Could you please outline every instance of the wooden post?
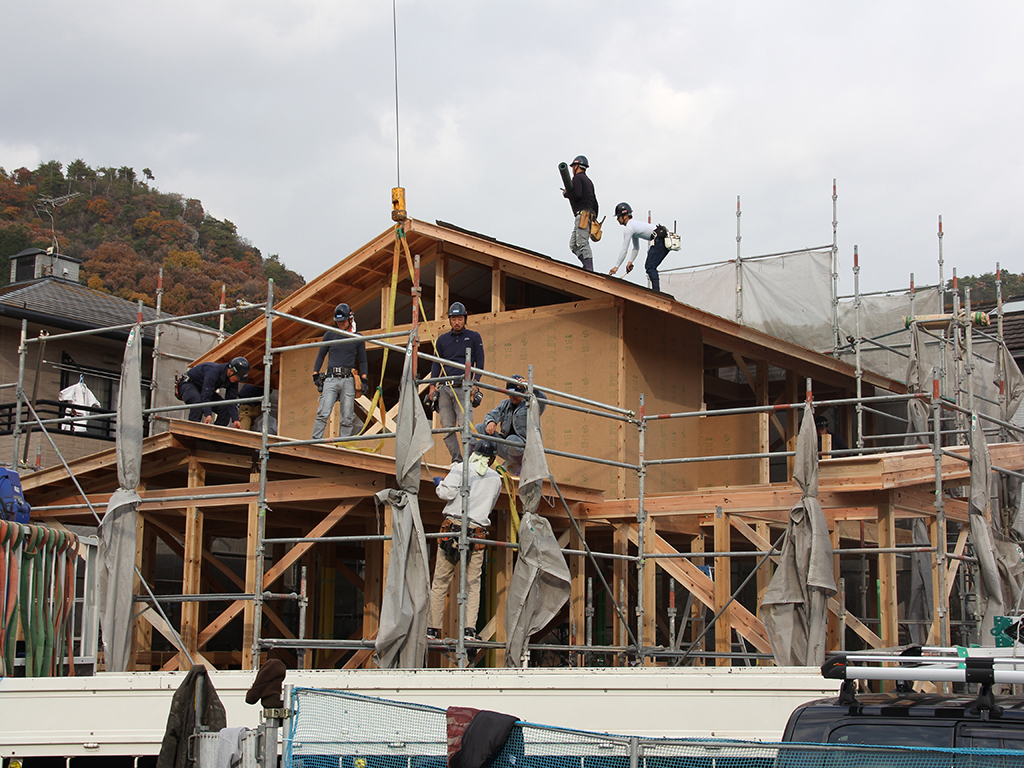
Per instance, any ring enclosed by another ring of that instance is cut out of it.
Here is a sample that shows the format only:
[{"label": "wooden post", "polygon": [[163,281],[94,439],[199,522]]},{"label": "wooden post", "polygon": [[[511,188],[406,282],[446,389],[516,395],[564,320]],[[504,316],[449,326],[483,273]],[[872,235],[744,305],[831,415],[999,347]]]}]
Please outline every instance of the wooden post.
[{"label": "wooden post", "polygon": [[[257,583],[257,547],[259,506],[257,496],[252,496],[247,508],[246,556],[245,565],[245,592],[249,594],[256,594],[261,588]],[[246,600],[243,610],[242,670],[254,670],[254,660],[252,652],[252,646],[254,639],[254,627],[255,607],[253,601]],[[252,470],[249,477],[250,485],[255,488],[259,487],[260,473],[256,470]]]},{"label": "wooden post", "polygon": [[[826,613],[827,623],[826,651],[838,651],[840,647],[840,629],[838,616],[830,612]],[[834,551],[840,548],[840,527],[838,522],[834,522],[834,528],[830,531],[831,545]],[[840,555],[833,555],[833,576],[838,589],[840,574]]]},{"label": "wooden post", "polygon": [[[376,637],[380,624],[380,615],[384,577],[384,544],[389,542],[371,541],[365,543],[365,559],[363,615],[363,626],[362,639],[368,639]],[[378,534],[376,523],[372,518],[367,524],[367,534],[372,535]],[[368,658],[366,666],[370,666]]]},{"label": "wooden post", "polygon": [[[152,587],[155,570],[156,530],[150,525],[146,525],[143,513],[137,515],[136,548],[135,564],[138,570],[133,580],[135,594],[142,594],[143,588],[138,573],[140,573]],[[152,661],[140,663],[138,657],[140,653],[152,654],[152,625],[146,620],[138,620],[133,623],[133,637],[131,655],[128,670],[152,669]],[[141,495],[145,490],[145,483],[140,483],[136,490]]]},{"label": "wooden post", "polygon": [[[586,608],[586,558],[573,555],[568,558],[571,581],[571,592],[569,610],[570,636],[569,645],[584,645],[586,638],[585,634]],[[577,534],[574,528],[570,528],[568,549],[579,550],[584,550],[583,539]],[[577,519],[581,519],[580,510],[581,505],[576,504],[573,514]],[[581,653],[576,660],[576,666],[584,666],[584,657]]]},{"label": "wooden post", "polygon": [[[630,620],[628,593],[628,576],[627,561],[616,558],[613,562],[613,582],[611,586],[615,598],[627,621]],[[613,644],[618,647],[629,645],[629,635],[619,616],[615,612],[610,600],[607,614],[613,622]],[[615,554],[624,555],[628,554],[629,538],[626,524],[618,524],[614,526],[613,539],[613,550]],[[620,666],[620,660],[617,655],[613,661],[614,666]]]},{"label": "wooden post", "polygon": [[[658,568],[656,559],[647,559],[643,569],[644,589],[644,607],[642,644],[647,647],[656,645],[657,613],[657,592],[656,588]],[[644,524],[644,535],[645,549],[655,551],[656,529],[656,518],[648,514]],[[652,666],[654,662],[652,658],[645,658],[644,666]]]},{"label": "wooden post", "polygon": [[[508,592],[513,570],[513,549],[506,547],[494,549],[492,557],[496,567],[495,584],[495,593],[496,597],[494,618],[495,624],[495,641],[504,644],[507,639],[507,627],[505,621],[505,616],[507,608]],[[509,542],[513,541],[512,532],[513,521],[511,513],[507,508],[498,512],[499,540]],[[494,666],[500,668],[504,667],[505,659],[505,650],[497,650],[494,657]]]},{"label": "wooden post", "polygon": [[[696,638],[704,632],[704,615],[705,607],[701,601],[695,599],[692,604],[691,610],[690,633],[691,638]],[[701,530],[690,542],[690,552],[701,552],[706,551],[705,536]],[[692,562],[695,566],[702,567],[706,564],[704,558],[693,558]],[[706,659],[702,657],[695,657],[694,664],[706,667]],[[701,650],[707,647],[706,639],[702,639],[695,651]]]},{"label": "wooden post", "polygon": [[[716,614],[725,606],[731,596],[731,557],[715,557],[714,562],[714,609]],[[715,648],[717,653],[727,653],[731,651],[732,639],[731,605],[719,617],[715,625]],[[731,531],[727,513],[722,508],[716,508],[714,520],[714,543],[716,552],[730,551]],[[731,666],[731,660],[726,658],[717,658],[716,666]]]},{"label": "wooden post", "polygon": [[440,248],[437,253],[435,264],[435,298],[434,321],[442,321],[447,317],[449,292],[447,279],[449,262],[448,257]]},{"label": "wooden post", "polygon": [[[185,510],[184,560],[183,564],[182,595],[200,595],[202,590],[201,582],[204,514],[199,506],[188,506]],[[181,610],[181,637],[185,649],[194,656],[198,648],[198,629],[199,603],[183,602]],[[205,486],[205,469],[193,454],[188,460],[188,489],[197,491]],[[192,667],[185,653],[179,653],[179,669],[187,670]]]},{"label": "wooden post", "polygon": [[[898,645],[898,619],[896,554],[878,554],[880,635],[884,647],[894,647]],[[878,506],[878,548],[891,548],[896,546],[895,509],[890,492],[890,503]]]}]

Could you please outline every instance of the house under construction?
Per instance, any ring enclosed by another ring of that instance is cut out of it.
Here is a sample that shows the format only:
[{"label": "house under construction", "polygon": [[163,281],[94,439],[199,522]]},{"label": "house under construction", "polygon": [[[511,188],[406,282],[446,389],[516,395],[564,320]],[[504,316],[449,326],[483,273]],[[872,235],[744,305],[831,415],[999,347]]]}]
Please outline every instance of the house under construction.
[{"label": "house under construction", "polygon": [[[213,667],[251,669],[269,654],[293,668],[371,667],[391,549],[391,509],[376,504],[375,493],[396,486],[394,439],[400,377],[407,349],[416,350],[418,379],[428,379],[434,340],[448,329],[447,307],[460,300],[485,344],[484,400],[476,419],[501,400],[507,378],[524,375],[551,400],[541,423],[551,478],[541,506],[566,556],[573,585],[563,612],[531,638],[528,665],[708,664],[767,663],[773,650],[759,611],[794,506],[804,494],[792,479],[794,449],[803,414],[827,413],[831,428],[857,447],[835,452],[825,436],[816,493],[827,522],[838,594],[828,600],[827,648],[892,647],[915,639],[945,645],[978,641],[967,498],[959,492],[972,478],[965,426],[974,407],[929,381],[908,382],[783,339],[622,280],[589,272],[451,225],[409,220],[373,239],[286,299],[275,302],[271,288],[263,315],[196,362],[246,356],[252,367],[249,382],[264,385],[264,412],[276,401],[277,435],[170,420],[166,431],[144,439],[136,553],[136,601],[129,668],[174,670],[202,661]],[[372,390],[358,398],[367,422],[357,438],[310,438],[318,397],[310,373],[323,334],[338,303],[349,303],[367,344]],[[118,485],[114,448],[22,476],[37,524],[90,528]],[[478,629],[476,665],[505,666],[505,606],[514,566],[518,501],[511,477],[492,515],[480,617],[463,618]],[[1024,443],[1006,417],[1008,372],[975,396],[1001,404],[989,418],[991,465],[1011,479],[1024,470]],[[439,433],[422,469],[419,498],[425,531],[436,532],[443,516],[430,478],[446,473],[448,456]],[[449,597],[442,642],[431,645],[429,665],[465,665],[469,657],[459,627],[456,580]],[[970,352],[971,312],[931,320],[940,346]],[[906,411],[916,401],[932,419],[906,439]],[[165,391],[152,399],[157,409],[173,405]],[[907,521],[922,521],[924,541]]]}]

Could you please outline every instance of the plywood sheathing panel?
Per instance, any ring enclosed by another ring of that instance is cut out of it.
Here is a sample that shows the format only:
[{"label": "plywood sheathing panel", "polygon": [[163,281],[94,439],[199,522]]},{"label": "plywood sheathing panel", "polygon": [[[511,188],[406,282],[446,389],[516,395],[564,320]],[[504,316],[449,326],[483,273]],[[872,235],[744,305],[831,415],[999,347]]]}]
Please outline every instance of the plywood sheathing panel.
[{"label": "plywood sheathing panel", "polygon": [[[767,451],[767,437],[768,413],[755,413],[704,417],[695,420],[698,424],[700,456],[735,455]],[[741,459],[702,463],[698,464],[698,483],[702,487],[754,485],[768,482],[768,459]]]},{"label": "plywood sheathing panel", "polygon": [[[536,383],[603,402],[614,402],[618,382],[614,362],[617,355],[618,319],[611,299],[594,302],[583,301],[528,310],[472,315],[468,326],[482,335],[486,359],[484,367],[504,376],[521,375],[526,377],[532,363]],[[613,421],[556,408],[547,408],[542,418],[545,445],[550,448],[613,460],[618,450]],[[614,468],[549,455],[549,468],[560,483],[578,484],[614,492],[616,486]],[[482,404],[473,410],[475,423],[482,422],[487,412],[504,400],[504,394],[485,390]],[[424,457],[431,462],[445,465],[451,460],[438,435],[433,449]],[[434,338],[448,330],[447,321],[429,324]]]},{"label": "plywood sheathing panel", "polygon": [[[278,431],[280,435],[304,440],[311,438],[319,401],[319,394],[311,378],[314,363],[319,350],[315,348],[292,350],[280,353],[277,357],[280,361],[280,377],[281,385],[279,393],[278,416]],[[325,369],[326,365],[322,365],[321,370]],[[324,436],[331,436],[328,432]]]},{"label": "plywood sheathing panel", "polygon": [[[646,415],[652,415],[701,410],[703,396],[702,344],[700,330],[696,325],[635,304],[627,304],[623,334],[625,341],[625,402],[622,407],[637,410],[641,392],[644,396]],[[699,456],[699,428],[695,419],[672,419],[649,423],[644,440],[647,459]],[[670,465],[648,469],[645,490],[650,493],[691,490],[698,487],[699,472],[696,465]],[[626,432],[626,462],[638,462],[638,441],[628,426]],[[635,496],[639,490],[636,473],[627,472],[625,479],[626,496]]]}]

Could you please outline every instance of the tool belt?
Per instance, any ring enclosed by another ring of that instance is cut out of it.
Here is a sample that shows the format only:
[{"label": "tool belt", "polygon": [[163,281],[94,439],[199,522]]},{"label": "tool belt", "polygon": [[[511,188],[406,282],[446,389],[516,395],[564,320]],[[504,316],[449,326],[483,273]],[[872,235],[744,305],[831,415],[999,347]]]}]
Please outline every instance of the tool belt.
[{"label": "tool belt", "polygon": [[329,378],[348,378],[352,377],[352,369],[348,368],[328,368],[325,375]]},{"label": "tool belt", "polygon": [[[450,562],[456,562],[459,556],[458,549],[458,532],[461,527],[461,522],[446,517],[440,528],[441,533],[455,532],[455,536],[449,536],[438,539],[438,545]],[[470,538],[481,539],[486,539],[487,533],[486,528],[469,525],[467,534]],[[482,543],[473,543],[472,551],[482,551],[486,545]]]},{"label": "tool belt", "polygon": [[591,241],[596,242],[600,241],[602,234],[602,225],[605,218],[603,218],[599,221],[597,221],[595,216],[590,222],[589,232]]}]

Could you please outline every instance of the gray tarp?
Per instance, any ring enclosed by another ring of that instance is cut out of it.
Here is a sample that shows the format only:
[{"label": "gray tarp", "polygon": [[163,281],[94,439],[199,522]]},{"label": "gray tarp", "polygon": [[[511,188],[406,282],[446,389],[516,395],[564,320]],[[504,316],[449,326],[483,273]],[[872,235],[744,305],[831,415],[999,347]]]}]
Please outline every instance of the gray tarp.
[{"label": "gray tarp", "polygon": [[434,445],[430,426],[417,395],[411,364],[412,356],[407,352],[402,381],[396,431],[396,474],[399,490],[389,489],[376,494],[377,502],[388,503],[392,509],[392,544],[382,603],[380,626],[376,642],[379,667],[384,668],[420,668],[424,666],[427,647],[426,635],[430,591],[428,551],[418,503],[422,455]]},{"label": "gray tarp", "polygon": [[[911,642],[922,645],[926,644],[930,630],[928,624],[915,622],[931,622],[933,615],[932,553],[914,553],[910,555],[911,575],[910,591],[906,606],[906,618],[914,623],[909,623],[909,634]],[[930,380],[930,372],[921,371],[919,349],[922,342],[920,329],[915,323],[912,327],[910,352],[906,379],[909,393],[919,393],[923,382]],[[908,400],[908,433],[922,433],[929,429],[929,408],[923,400]],[[921,546],[931,546],[926,522],[919,517],[910,521],[913,544]],[[929,438],[916,434],[909,434],[903,443],[910,446],[926,442]]]},{"label": "gray tarp", "polygon": [[979,610],[982,616],[979,632],[979,643],[984,646],[995,646],[995,639],[991,633],[995,616],[1008,614],[1018,607],[1024,575],[1021,546],[1001,533],[992,525],[991,492],[992,469],[987,443],[979,417],[976,413],[971,416],[970,439],[971,479],[969,501],[970,536],[978,562]]},{"label": "gray tarp", "polygon": [[827,598],[836,592],[833,570],[831,542],[824,513],[816,497],[818,486],[817,438],[812,410],[805,408],[797,442],[794,477],[803,494],[801,501],[791,509],[779,566],[766,591],[761,607],[761,617],[766,627],[776,663],[781,666],[819,666],[824,662],[827,607]]},{"label": "gray tarp", "polygon": [[136,491],[140,478],[143,430],[141,375],[141,357],[142,337],[141,328],[137,326],[130,332],[125,348],[118,394],[116,433],[116,448],[119,488],[110,498],[100,525],[99,557],[100,561],[99,578],[100,619],[106,671],[126,671],[130,652],[136,546],[137,506],[142,501]]},{"label": "gray tarp", "polygon": [[543,481],[550,476],[544,452],[537,398],[531,394],[529,405],[527,435],[520,478],[519,494],[524,508],[519,530],[519,553],[510,584],[506,609],[506,667],[522,667],[523,652],[530,637],[550,622],[568,600],[571,589],[571,579],[567,565],[548,521],[536,512],[542,497]]}]

